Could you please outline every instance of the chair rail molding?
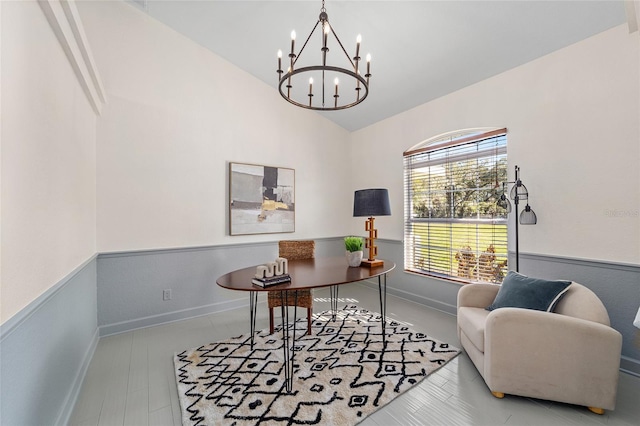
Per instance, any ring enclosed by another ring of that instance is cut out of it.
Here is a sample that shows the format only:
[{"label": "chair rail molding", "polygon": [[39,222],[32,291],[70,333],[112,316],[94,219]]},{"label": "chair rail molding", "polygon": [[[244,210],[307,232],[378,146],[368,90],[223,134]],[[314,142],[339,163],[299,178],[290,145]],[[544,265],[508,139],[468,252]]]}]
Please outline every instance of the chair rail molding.
[{"label": "chair rail molding", "polygon": [[83,90],[96,115],[100,115],[103,104],[106,103],[106,96],[79,14],[74,0],[37,0],[66,55]]}]

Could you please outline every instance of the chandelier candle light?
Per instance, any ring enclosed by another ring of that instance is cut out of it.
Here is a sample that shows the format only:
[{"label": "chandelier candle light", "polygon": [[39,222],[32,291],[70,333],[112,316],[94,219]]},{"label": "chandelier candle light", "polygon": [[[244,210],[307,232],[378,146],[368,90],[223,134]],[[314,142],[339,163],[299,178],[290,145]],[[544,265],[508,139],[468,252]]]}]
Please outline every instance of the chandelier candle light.
[{"label": "chandelier candle light", "polygon": [[[351,58],[329,22],[323,0],[319,18],[308,37],[297,54],[295,52],[296,31],[291,31],[291,50],[289,54],[289,66],[286,72],[282,69],[282,50],[277,51],[278,65],[279,92],[284,99],[297,106],[308,109],[325,111],[346,109],[361,103],[367,96],[369,92],[369,80],[371,76],[371,54],[366,55],[366,75],[362,76],[360,70],[360,47],[362,40],[361,35],[357,35],[355,56]],[[318,27],[321,27],[321,35],[319,43],[321,55],[321,65],[296,66],[301,59],[302,54]],[[327,65],[327,54],[330,50],[329,37],[331,33],[345,57],[338,55],[338,61],[342,58],[342,62],[338,62],[333,65]],[[334,85],[333,103],[327,98],[330,88],[326,88],[326,81],[331,81],[332,76]],[[314,103],[313,85],[315,80],[320,86],[320,100]],[[342,79],[342,86],[348,88],[351,83],[355,91],[351,95],[347,92],[340,93],[339,89],[340,81],[339,75]],[[308,77],[308,92],[305,91],[307,78],[295,79],[295,75]],[[342,96],[343,102],[339,101]],[[298,84],[293,86],[297,80]]]}]

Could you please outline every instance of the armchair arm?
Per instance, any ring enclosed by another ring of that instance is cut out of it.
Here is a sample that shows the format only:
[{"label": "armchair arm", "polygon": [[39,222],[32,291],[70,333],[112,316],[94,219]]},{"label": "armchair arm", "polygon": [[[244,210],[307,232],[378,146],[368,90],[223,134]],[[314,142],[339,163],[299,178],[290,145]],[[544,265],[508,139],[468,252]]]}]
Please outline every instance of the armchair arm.
[{"label": "armchair arm", "polygon": [[467,284],[462,286],[458,292],[457,299],[457,307],[475,307],[484,308],[490,305],[494,300],[501,286],[494,284]]},{"label": "armchair arm", "polygon": [[484,364],[485,380],[492,391],[496,391],[613,410],[615,405],[622,340],[621,334],[611,327],[598,323],[564,315],[517,308],[501,308],[490,313],[487,317],[485,331],[485,360]]}]

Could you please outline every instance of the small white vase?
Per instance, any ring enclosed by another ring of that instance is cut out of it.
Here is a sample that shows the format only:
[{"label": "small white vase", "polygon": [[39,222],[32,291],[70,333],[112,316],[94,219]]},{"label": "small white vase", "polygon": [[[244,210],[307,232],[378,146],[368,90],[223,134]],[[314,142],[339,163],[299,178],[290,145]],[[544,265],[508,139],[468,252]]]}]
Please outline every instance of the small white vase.
[{"label": "small white vase", "polygon": [[346,251],[346,256],[349,267],[359,267],[362,261],[363,257],[363,251],[361,250],[362,251],[349,252],[351,251]]}]

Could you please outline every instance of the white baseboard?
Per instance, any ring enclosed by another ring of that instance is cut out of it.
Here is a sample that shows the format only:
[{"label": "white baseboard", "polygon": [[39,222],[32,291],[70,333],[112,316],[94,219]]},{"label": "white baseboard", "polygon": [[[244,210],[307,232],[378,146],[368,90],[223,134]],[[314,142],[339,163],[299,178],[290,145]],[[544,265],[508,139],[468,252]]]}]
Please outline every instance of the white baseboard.
[{"label": "white baseboard", "polygon": [[[117,334],[134,330],[202,316],[250,306],[249,305],[248,296],[230,301],[221,302],[193,308],[184,309],[166,313],[139,318],[133,320],[100,326],[99,331],[100,337]],[[259,298],[257,303],[264,303],[266,298]]]},{"label": "white baseboard", "polygon": [[625,356],[621,356],[620,369],[621,371],[635,376],[640,377],[640,361]]},{"label": "white baseboard", "polygon": [[98,327],[96,329],[89,347],[85,353],[82,363],[75,376],[72,387],[69,392],[62,409],[56,422],[54,423],[57,425],[65,425],[69,424],[70,419],[77,401],[86,374],[100,338]]}]

